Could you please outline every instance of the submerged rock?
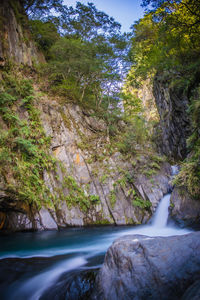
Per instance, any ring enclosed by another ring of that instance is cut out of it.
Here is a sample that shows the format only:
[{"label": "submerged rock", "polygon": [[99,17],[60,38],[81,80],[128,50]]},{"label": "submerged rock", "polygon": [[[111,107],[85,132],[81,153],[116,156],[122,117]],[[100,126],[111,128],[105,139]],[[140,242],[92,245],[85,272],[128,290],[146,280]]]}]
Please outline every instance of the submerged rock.
[{"label": "submerged rock", "polygon": [[112,245],[107,252],[103,266],[97,276],[95,290],[92,299],[99,300],[119,300],[124,299],[129,300],[138,299],[146,299],[165,300],[180,299],[189,286],[200,279],[200,231],[186,235],[169,237],[150,237],[137,235],[127,236],[117,239]]},{"label": "submerged rock", "polygon": [[88,269],[90,270],[74,271],[70,272],[72,273],[65,274],[60,278],[58,282],[57,282],[41,296],[40,300],[51,300],[60,299],[81,300],[89,300],[92,292],[93,292],[95,280],[98,269]]}]

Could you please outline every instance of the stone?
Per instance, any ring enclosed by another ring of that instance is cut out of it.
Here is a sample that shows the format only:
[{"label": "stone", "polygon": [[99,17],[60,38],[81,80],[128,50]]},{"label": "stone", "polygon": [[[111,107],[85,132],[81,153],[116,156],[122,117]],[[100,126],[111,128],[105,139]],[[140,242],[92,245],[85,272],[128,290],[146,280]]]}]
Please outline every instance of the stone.
[{"label": "stone", "polygon": [[175,159],[183,159],[186,157],[187,153],[186,139],[190,136],[191,132],[191,126],[189,116],[187,112],[189,101],[188,95],[185,91],[185,87],[179,89],[174,86],[170,86],[171,78],[169,74],[164,76],[166,78],[161,77],[158,73],[154,80],[153,93],[155,98],[156,104],[160,118],[159,126],[156,133],[157,136],[156,141],[161,152],[168,157]]},{"label": "stone", "polygon": [[184,294],[181,299],[182,300],[199,300],[200,298],[200,280],[195,281],[190,287],[189,285],[189,287]]},{"label": "stone", "polygon": [[130,300],[145,300],[149,299],[154,300],[171,300],[180,299],[191,284],[200,279],[200,232],[196,232],[185,235],[169,237],[150,237],[138,235],[131,235],[122,237],[116,240],[108,250],[106,254],[103,266],[97,276],[95,287],[95,291],[92,296],[92,300],[119,300],[123,299]]},{"label": "stone", "polygon": [[55,221],[48,210],[44,208],[43,208],[39,211],[40,221],[41,227],[46,230],[58,229],[58,227]]},{"label": "stone", "polygon": [[[1,22],[2,22],[1,26],[0,39],[2,41],[0,44],[0,66],[5,65],[6,61],[12,58],[16,63],[25,65],[32,66],[34,62],[39,63],[44,63],[45,61],[44,55],[40,52],[38,50],[34,42],[30,39],[30,35],[26,29],[22,28],[22,24],[20,24],[19,18],[16,17],[16,13],[13,9],[9,1],[5,0],[1,0],[0,11]],[[18,14],[22,14],[24,18],[26,18],[23,8],[20,1],[16,0],[15,5]]]},{"label": "stone", "polygon": [[181,225],[187,226],[191,226],[200,225],[200,199],[193,199],[189,194],[185,188],[175,187],[173,190],[170,201],[171,201],[171,207],[170,214],[173,219]]},{"label": "stone", "polygon": [[6,218],[5,223],[6,226],[3,227],[3,229],[6,229],[10,231],[26,231],[33,230],[33,223],[31,219],[29,218],[27,214],[19,212],[11,211],[6,214]]},{"label": "stone", "polygon": [[172,172],[171,166],[167,163],[163,163],[160,170],[156,174],[151,176],[151,180],[142,174],[139,174],[134,182],[134,184],[137,189],[140,193],[143,199],[149,200],[152,204],[152,212],[154,211],[158,204],[160,199],[171,190],[171,187],[169,183],[171,178]]}]

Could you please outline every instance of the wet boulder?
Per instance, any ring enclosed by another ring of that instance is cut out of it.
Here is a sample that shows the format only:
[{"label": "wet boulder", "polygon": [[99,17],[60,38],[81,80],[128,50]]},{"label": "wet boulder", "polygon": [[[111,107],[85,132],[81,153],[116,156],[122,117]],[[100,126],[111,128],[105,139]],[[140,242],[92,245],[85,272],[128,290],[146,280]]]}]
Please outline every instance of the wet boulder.
[{"label": "wet boulder", "polygon": [[197,280],[200,279],[200,232],[196,232],[185,235],[169,237],[151,237],[136,235],[125,236],[116,240],[112,245],[107,252],[104,263],[96,279],[95,293],[93,295],[93,299],[116,300],[127,299],[125,300],[142,299],[168,300],[180,299],[188,288]]}]

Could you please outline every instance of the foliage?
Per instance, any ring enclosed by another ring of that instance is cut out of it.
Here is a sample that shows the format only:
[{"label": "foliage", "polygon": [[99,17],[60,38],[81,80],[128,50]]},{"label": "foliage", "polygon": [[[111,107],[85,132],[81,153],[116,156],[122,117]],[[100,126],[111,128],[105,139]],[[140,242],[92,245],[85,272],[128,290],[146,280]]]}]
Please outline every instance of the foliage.
[{"label": "foliage", "polygon": [[68,190],[68,194],[62,199],[65,200],[69,208],[73,207],[71,206],[76,206],[78,205],[82,211],[87,212],[91,205],[96,205],[100,203],[100,199],[98,195],[87,195],[87,194],[80,186],[75,179],[75,178],[70,175],[66,176],[65,177],[62,186],[64,188],[66,187]]},{"label": "foliage", "polygon": [[141,198],[141,197],[137,195],[136,191],[133,189],[132,188],[129,192],[129,196],[131,196],[133,198],[132,203],[133,206],[138,207],[144,209],[149,209],[152,205],[150,201],[149,200],[145,200]]},{"label": "foliage", "polygon": [[[43,205],[53,206],[53,197],[43,181],[43,174],[44,170],[54,170],[55,166],[55,161],[48,155],[49,139],[45,135],[39,119],[39,113],[33,104],[34,95],[31,81],[26,79],[21,79],[9,74],[4,73],[2,82],[0,95],[1,103],[0,112],[3,119],[7,125],[8,129],[1,129],[0,148],[0,154],[1,174],[5,179],[7,192],[16,195],[17,199],[39,208]],[[13,106],[17,104],[21,108],[25,105],[28,112],[28,120],[21,118],[15,111]],[[10,179],[12,176],[13,180]]]},{"label": "foliage", "polygon": [[[170,1],[144,0],[143,5],[149,9],[144,17],[132,26],[133,31],[132,46],[130,53],[132,63],[132,67],[127,78],[127,87],[137,88],[142,80],[144,80],[148,77],[152,78],[156,75],[160,77],[163,81],[167,78],[169,86],[181,90],[180,94],[186,95],[189,99],[190,103],[188,111],[193,126],[192,133],[187,142],[189,156],[182,164],[180,173],[176,177],[174,182],[180,186],[185,186],[193,197],[198,198],[200,193],[199,184],[200,181],[199,154],[200,143],[199,128],[200,121],[199,114],[200,109],[199,100],[199,89],[197,87],[199,83],[200,49],[200,13],[200,1],[190,0],[174,0]],[[151,176],[154,168],[146,171],[146,176]]]},{"label": "foliage", "polygon": [[54,24],[53,20],[48,20],[44,21],[40,20],[30,20],[29,23],[30,30],[32,34],[32,36],[36,43],[39,49],[42,50],[47,60],[48,59],[49,60],[50,59],[50,55],[49,51],[50,49],[60,37],[59,35],[57,26]]},{"label": "foliage", "polygon": [[130,153],[135,154],[136,151],[137,153],[138,145],[143,146],[148,140],[149,139],[148,134],[148,129],[147,125],[145,121],[142,117],[134,116],[136,117],[132,117],[132,121],[129,125],[125,132],[121,136],[120,141],[116,142],[119,149],[123,154],[127,154]]},{"label": "foliage", "polygon": [[189,108],[189,112],[191,116],[193,128],[193,132],[187,141],[189,150],[190,150],[190,154],[181,165],[180,173],[176,176],[174,180],[174,184],[187,187],[188,190],[192,196],[198,199],[200,194],[200,138],[199,130],[200,118],[200,88],[198,87],[194,92],[191,104]]},{"label": "foliage", "polygon": [[146,200],[144,200],[136,196],[132,202],[132,205],[143,209],[149,209],[152,205],[150,201]]},{"label": "foliage", "polygon": [[[63,5],[60,13],[56,16],[47,15],[40,19],[35,19],[30,21],[30,28],[37,43],[44,52],[49,63],[44,68],[44,73],[49,75],[49,84],[54,92],[59,93],[67,98],[84,106],[99,110],[99,107],[108,109],[111,104],[111,99],[116,99],[120,89],[119,83],[127,70],[127,62],[126,58],[128,41],[128,36],[125,34],[121,34],[120,29],[121,25],[104,13],[98,10],[92,3],[84,4],[77,2],[76,7],[67,7]],[[118,97],[118,104],[120,99]]]},{"label": "foliage", "polygon": [[33,18],[40,18],[45,15],[50,14],[52,9],[56,10],[54,11],[58,11],[63,8],[62,7],[63,0],[20,0],[20,1],[24,8],[27,14]]},{"label": "foliage", "polygon": [[200,24],[198,14],[193,13],[194,7],[194,1],[184,0],[182,1],[165,1],[163,5],[160,5],[162,1],[146,1],[159,4],[159,8],[153,12],[151,12],[133,26],[133,35],[131,57],[133,62],[132,75],[130,74],[130,80],[137,81],[138,76],[143,78],[151,72],[160,72],[167,71],[180,78],[181,77],[187,80],[192,81],[199,67],[199,54],[200,50],[199,45],[199,34]]},{"label": "foliage", "polygon": [[111,207],[114,208],[117,198],[116,197],[116,192],[117,191],[113,190],[111,192],[110,190],[109,198]]}]

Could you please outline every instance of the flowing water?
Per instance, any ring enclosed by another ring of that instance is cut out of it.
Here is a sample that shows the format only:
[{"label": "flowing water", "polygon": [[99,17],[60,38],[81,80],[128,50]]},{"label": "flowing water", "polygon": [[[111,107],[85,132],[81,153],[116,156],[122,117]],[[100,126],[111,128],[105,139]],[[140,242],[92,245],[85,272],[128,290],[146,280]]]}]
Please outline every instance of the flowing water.
[{"label": "flowing water", "polygon": [[[150,236],[161,236],[182,235],[190,232],[187,230],[167,225],[168,215],[168,210],[170,203],[170,194],[163,196],[149,225],[118,227],[73,228],[60,231],[52,231],[37,233],[18,233],[0,237],[0,298],[4,300],[12,300],[63,299],[79,299],[73,296],[65,298],[64,294],[67,280],[77,272],[86,270],[99,268],[102,263],[106,251],[111,244],[115,239],[124,235],[133,234],[140,234]],[[77,292],[72,289],[71,294]]]}]

